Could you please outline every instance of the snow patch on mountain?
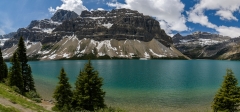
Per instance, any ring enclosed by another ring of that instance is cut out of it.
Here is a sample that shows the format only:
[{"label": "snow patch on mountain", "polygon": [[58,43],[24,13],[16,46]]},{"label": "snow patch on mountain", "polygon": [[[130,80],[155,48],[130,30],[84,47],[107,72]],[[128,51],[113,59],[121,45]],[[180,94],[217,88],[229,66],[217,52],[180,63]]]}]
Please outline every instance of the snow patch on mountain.
[{"label": "snow patch on mountain", "polygon": [[162,57],[166,57],[167,56],[155,53],[152,49],[149,49],[152,54],[160,58]]},{"label": "snow patch on mountain", "polygon": [[8,39],[9,41],[9,38],[3,38],[5,39],[0,39],[0,46],[1,48]]},{"label": "snow patch on mountain", "polygon": [[67,58],[71,58],[69,57],[70,55],[66,53],[65,53],[64,52],[63,57]]},{"label": "snow patch on mountain", "polygon": [[144,54],[144,58],[145,58],[149,59],[150,57],[150,56],[146,51]]},{"label": "snow patch on mountain", "polygon": [[105,24],[101,24],[105,27],[108,28],[108,29],[112,27],[113,24],[112,23],[109,23]]},{"label": "snow patch on mountain", "polygon": [[55,28],[50,29],[52,28],[48,28],[46,29],[42,29],[43,32],[51,34],[54,29]]},{"label": "snow patch on mountain", "polygon": [[104,19],[106,17],[84,17],[86,18],[95,19],[93,20],[100,19]]}]

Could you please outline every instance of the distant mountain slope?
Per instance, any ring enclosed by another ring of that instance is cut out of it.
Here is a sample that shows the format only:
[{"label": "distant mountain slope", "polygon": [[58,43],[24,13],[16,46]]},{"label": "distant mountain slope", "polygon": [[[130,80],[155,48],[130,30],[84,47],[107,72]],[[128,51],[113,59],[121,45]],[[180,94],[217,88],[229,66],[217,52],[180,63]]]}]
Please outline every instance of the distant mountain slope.
[{"label": "distant mountain slope", "polygon": [[181,58],[185,56],[182,54],[173,47],[173,42],[171,37],[166,34],[164,30],[161,29],[158,21],[149,16],[146,16],[136,11],[128,9],[115,9],[111,11],[83,11],[79,17],[75,12],[63,10],[59,10],[55,13],[51,19],[37,20],[32,21],[28,27],[19,29],[16,35],[5,43],[3,47],[5,49],[3,52],[4,58],[8,58],[12,56],[13,50],[16,49],[16,45],[20,36],[24,36],[28,50],[28,55],[31,57],[40,59],[45,60],[60,59],[65,58],[78,58],[82,57],[86,55],[92,55],[96,57],[101,57],[103,56],[111,58]]},{"label": "distant mountain slope", "polygon": [[[97,57],[122,58],[148,58],[146,59],[155,58],[187,58],[172,46],[171,47],[167,47],[165,46],[155,39],[150,40],[152,41],[147,42],[136,40],[120,40],[120,41],[115,39],[99,41],[96,41],[92,39],[86,38],[80,40],[74,35],[72,36],[67,36],[62,39],[58,42],[53,44],[47,44],[43,45],[39,42],[33,43],[29,43],[27,46],[28,50],[27,51],[27,55],[30,57],[34,57],[41,60],[52,60],[59,59],[78,58],[83,56],[87,54],[91,54]],[[17,47],[16,45],[8,49],[3,50],[3,57],[6,58],[10,57],[16,49]]]},{"label": "distant mountain slope", "polygon": [[3,35],[0,35],[0,47],[4,46],[4,43],[15,35],[16,35],[16,32],[11,32],[11,33]]},{"label": "distant mountain slope", "polygon": [[180,34],[176,34],[173,38],[173,40],[175,47],[179,50],[185,55],[193,59],[221,59],[236,60],[240,59],[240,49],[237,48],[240,47],[240,38],[231,38],[229,37],[216,34],[213,34],[205,32],[196,32],[192,34],[185,36],[181,36]]}]

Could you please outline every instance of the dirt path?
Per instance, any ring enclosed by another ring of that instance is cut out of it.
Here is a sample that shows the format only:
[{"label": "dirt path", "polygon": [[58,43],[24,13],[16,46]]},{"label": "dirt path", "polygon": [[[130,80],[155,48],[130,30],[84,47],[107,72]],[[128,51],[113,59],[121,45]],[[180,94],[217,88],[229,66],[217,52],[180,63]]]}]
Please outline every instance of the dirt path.
[{"label": "dirt path", "polygon": [[28,108],[26,108],[18,104],[15,104],[11,102],[7,99],[3,98],[0,97],[0,104],[6,106],[10,106],[15,108],[21,112],[36,112]]},{"label": "dirt path", "polygon": [[42,100],[41,103],[39,103],[37,104],[43,107],[47,110],[52,111],[52,107],[55,105],[53,104],[48,101]]}]

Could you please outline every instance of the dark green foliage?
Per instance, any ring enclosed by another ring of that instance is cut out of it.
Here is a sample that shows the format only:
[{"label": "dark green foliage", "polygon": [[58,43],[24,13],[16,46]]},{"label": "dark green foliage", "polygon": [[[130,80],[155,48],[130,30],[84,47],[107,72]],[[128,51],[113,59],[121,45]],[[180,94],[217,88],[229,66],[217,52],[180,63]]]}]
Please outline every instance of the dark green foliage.
[{"label": "dark green foliage", "polygon": [[239,84],[238,83],[237,79],[236,79],[232,70],[228,69],[227,68],[227,73],[221,86],[221,87],[215,96],[215,97],[213,101],[212,107],[214,111],[214,112],[221,111],[230,112],[234,112],[238,111],[238,109],[240,101],[240,88],[236,86]]},{"label": "dark green foliage", "polygon": [[79,58],[81,59],[85,59],[86,60],[90,58],[91,59],[96,59],[97,57],[92,53],[88,53],[90,54],[84,54]]},{"label": "dark green foliage", "polygon": [[38,103],[42,102],[41,101],[41,98],[39,94],[35,91],[30,91],[26,93],[26,97],[32,100],[37,102]]},{"label": "dark green foliage", "polygon": [[73,94],[71,90],[71,86],[68,81],[67,75],[62,67],[60,74],[58,78],[59,80],[58,84],[54,92],[53,98],[54,97],[56,101],[55,106],[56,109],[60,111],[69,111],[67,110],[71,109],[71,103]]},{"label": "dark green foliage", "polygon": [[26,89],[28,91],[36,91],[33,78],[32,75],[32,71],[30,66],[28,64],[27,72],[27,76],[25,80],[26,80],[25,91],[26,93]]},{"label": "dark green foliage", "polygon": [[52,48],[54,46],[51,44],[45,44],[43,45],[42,46],[41,51],[48,50]]},{"label": "dark green foliage", "polygon": [[7,66],[3,59],[1,49],[0,47],[0,82],[3,82],[6,77],[7,79],[8,70]]},{"label": "dark green foliage", "polygon": [[3,70],[4,73],[4,78],[6,79],[8,75],[8,68],[6,63],[4,61],[4,67],[3,65],[4,71]]},{"label": "dark green foliage", "polygon": [[[69,60],[86,60],[90,59],[94,60],[101,59],[110,59],[112,58],[107,55],[97,57],[95,54],[91,53],[87,54],[76,54],[79,55],[83,55],[80,57],[75,56],[67,59],[68,61]],[[64,60],[67,58],[65,58],[61,59]]]},{"label": "dark green foliage", "polygon": [[21,93],[20,89],[16,86],[13,86],[11,87],[13,90],[14,91],[17,93],[21,94]]},{"label": "dark green foliage", "polygon": [[89,61],[85,66],[83,71],[80,71],[80,73],[75,84],[74,96],[73,101],[73,108],[77,110],[85,110],[92,111],[103,108],[105,107],[104,100],[105,93],[101,88],[103,84],[103,79],[98,76],[98,72],[94,70],[94,69],[91,64],[90,59]]},{"label": "dark green foliage", "polygon": [[18,54],[15,52],[13,55],[12,60],[11,58],[11,63],[12,65],[10,69],[9,70],[9,85],[12,86],[16,86],[21,92],[22,95],[23,93],[23,80],[21,70],[21,66],[19,61],[18,60]]},{"label": "dark green foliage", "polygon": [[[20,40],[19,40],[17,52],[19,57],[18,56],[19,60],[20,64],[21,62],[21,70],[23,79],[24,91],[24,92],[35,91],[34,83],[31,72],[31,67],[27,64],[28,60],[27,58],[26,49],[23,38],[21,37],[20,36]],[[31,85],[32,84],[34,85]]]}]

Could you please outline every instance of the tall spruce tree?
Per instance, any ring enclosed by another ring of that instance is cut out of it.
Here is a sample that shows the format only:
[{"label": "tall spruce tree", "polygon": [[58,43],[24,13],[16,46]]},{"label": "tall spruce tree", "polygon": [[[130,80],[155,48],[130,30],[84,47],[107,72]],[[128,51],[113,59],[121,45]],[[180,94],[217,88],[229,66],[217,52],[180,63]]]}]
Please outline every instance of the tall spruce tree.
[{"label": "tall spruce tree", "polygon": [[32,74],[30,73],[31,71],[28,64],[27,65],[28,60],[27,57],[25,44],[23,38],[24,37],[20,37],[19,41],[18,46],[17,52],[19,57],[18,56],[19,60],[20,64],[21,62],[21,70],[23,79],[24,91],[24,92],[35,91],[35,88],[31,88],[29,87],[34,87],[34,85],[29,85],[31,84],[35,84],[30,82],[34,81],[33,80]]},{"label": "tall spruce tree", "polygon": [[18,87],[19,91],[20,90],[21,94],[23,94],[24,89],[23,88],[23,80],[21,72],[21,67],[20,63],[18,59],[18,54],[15,52],[13,55],[12,60],[11,58],[11,63],[12,65],[9,70],[9,84],[10,86],[14,86]]},{"label": "tall spruce tree", "polygon": [[103,79],[98,76],[98,72],[94,70],[90,61],[90,59],[87,64],[86,63],[83,71],[80,71],[80,73],[75,84],[76,87],[75,88],[74,93],[73,104],[72,104],[74,109],[79,110],[85,110],[92,111],[106,107],[105,106],[104,101],[105,93],[101,87],[102,87],[103,83]]},{"label": "tall spruce tree", "polygon": [[72,98],[73,94],[71,90],[71,86],[68,81],[67,75],[64,70],[64,68],[62,68],[60,74],[58,78],[59,80],[58,84],[54,92],[53,98],[54,97],[56,101],[55,106],[56,109],[57,107],[57,110],[62,111],[69,111],[71,110],[71,106]]},{"label": "tall spruce tree", "polygon": [[215,96],[214,100],[213,101],[212,107],[214,111],[215,112],[219,111],[230,112],[237,112],[240,102],[240,88],[236,85],[238,85],[238,82],[234,75],[234,74],[231,69],[227,69],[227,72],[223,82],[220,89],[219,90]]},{"label": "tall spruce tree", "polygon": [[27,74],[28,72],[27,76],[29,77],[25,77],[28,79],[26,79],[27,81],[26,80],[25,93],[27,89],[28,92],[29,91],[36,91],[35,86],[35,85],[32,75],[32,71],[30,65],[28,65]]},{"label": "tall spruce tree", "polygon": [[0,47],[0,82],[3,82],[5,78],[7,78],[8,73],[8,69],[6,64],[3,59],[1,49]]}]

